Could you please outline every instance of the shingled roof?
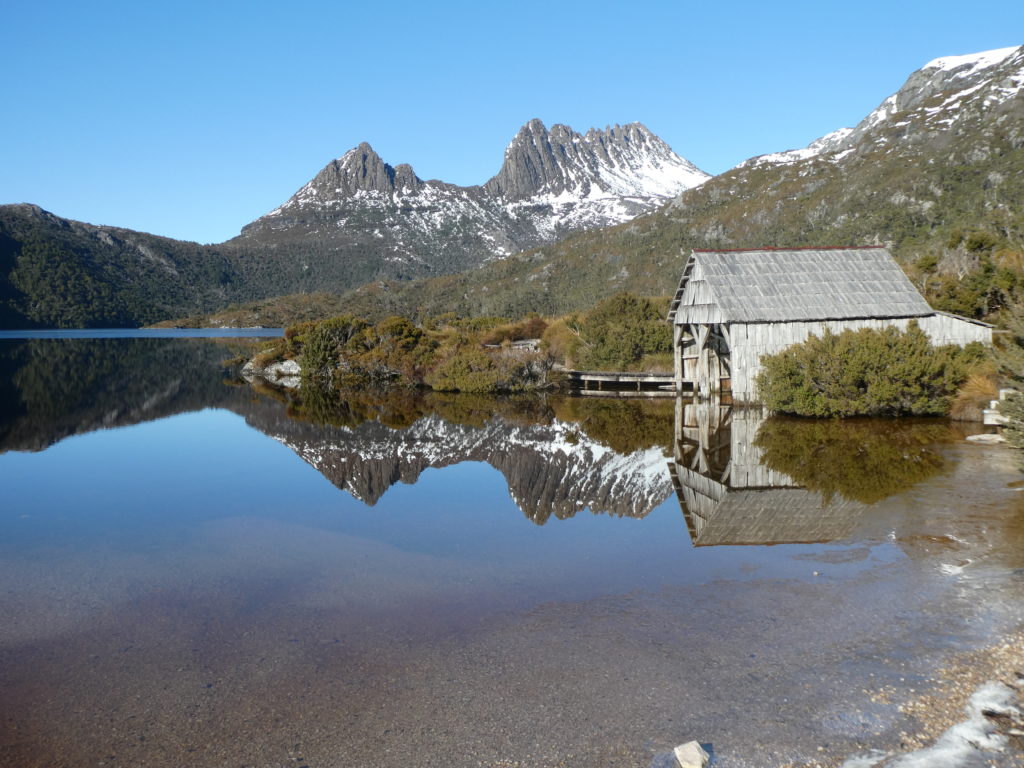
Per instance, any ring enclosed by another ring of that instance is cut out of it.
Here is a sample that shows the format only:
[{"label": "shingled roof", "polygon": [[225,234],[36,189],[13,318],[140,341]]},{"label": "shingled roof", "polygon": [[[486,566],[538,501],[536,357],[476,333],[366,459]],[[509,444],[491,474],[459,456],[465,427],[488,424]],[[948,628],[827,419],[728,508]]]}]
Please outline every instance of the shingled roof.
[{"label": "shingled roof", "polygon": [[884,317],[917,317],[935,314],[884,247],[777,250],[769,249],[726,251],[694,250],[688,262],[669,312],[669,320],[677,323],[779,322]]}]

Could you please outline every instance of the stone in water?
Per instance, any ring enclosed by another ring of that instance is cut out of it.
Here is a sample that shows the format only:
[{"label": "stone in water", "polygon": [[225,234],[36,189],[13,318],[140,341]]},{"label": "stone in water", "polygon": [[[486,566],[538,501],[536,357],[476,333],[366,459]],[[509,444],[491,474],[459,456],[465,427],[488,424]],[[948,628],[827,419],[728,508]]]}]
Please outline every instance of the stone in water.
[{"label": "stone in water", "polygon": [[705,751],[697,741],[692,741],[674,748],[674,754],[680,768],[704,768],[707,764],[710,758],[709,754]]},{"label": "stone in water", "polygon": [[1006,439],[1002,436],[997,434],[978,434],[976,435],[971,435],[966,437],[966,440],[970,442],[982,444],[998,444],[1005,443]]}]

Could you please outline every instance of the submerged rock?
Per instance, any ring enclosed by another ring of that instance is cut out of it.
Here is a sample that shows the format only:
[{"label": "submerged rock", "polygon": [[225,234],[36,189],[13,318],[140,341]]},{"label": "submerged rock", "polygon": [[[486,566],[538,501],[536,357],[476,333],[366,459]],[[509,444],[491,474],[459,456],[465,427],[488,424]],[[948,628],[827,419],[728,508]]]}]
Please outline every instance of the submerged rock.
[{"label": "submerged rock", "polygon": [[975,435],[966,436],[966,440],[973,443],[982,444],[1001,444],[1007,442],[1004,436],[997,434],[979,434]]}]

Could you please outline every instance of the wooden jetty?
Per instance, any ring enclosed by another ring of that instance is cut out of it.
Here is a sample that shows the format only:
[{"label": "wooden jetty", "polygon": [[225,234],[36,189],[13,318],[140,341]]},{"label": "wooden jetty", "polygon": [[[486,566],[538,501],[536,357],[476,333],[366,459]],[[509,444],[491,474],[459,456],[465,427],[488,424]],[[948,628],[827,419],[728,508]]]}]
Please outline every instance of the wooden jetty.
[{"label": "wooden jetty", "polygon": [[620,396],[624,395],[633,396],[674,396],[676,392],[673,373],[655,373],[628,371],[590,371],[566,370],[565,374],[571,390],[583,394],[591,395]]}]

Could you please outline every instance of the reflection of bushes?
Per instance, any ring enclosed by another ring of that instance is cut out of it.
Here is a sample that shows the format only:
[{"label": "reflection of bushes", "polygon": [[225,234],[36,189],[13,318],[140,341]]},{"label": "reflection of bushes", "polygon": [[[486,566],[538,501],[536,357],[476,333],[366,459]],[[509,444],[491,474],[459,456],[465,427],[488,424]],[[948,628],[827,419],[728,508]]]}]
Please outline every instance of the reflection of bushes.
[{"label": "reflection of bushes", "polygon": [[835,493],[856,501],[873,503],[905,490],[943,471],[946,464],[942,454],[934,449],[935,444],[954,439],[949,426],[943,423],[868,420],[848,421],[808,421],[776,417],[766,421],[759,430],[754,443],[762,452],[762,463],[770,469],[789,476],[799,485],[830,496]]},{"label": "reflection of bushes", "polygon": [[375,421],[394,429],[406,428],[422,418],[434,414],[451,423],[479,427],[496,417],[515,423],[528,424],[546,424],[551,422],[551,411],[544,399],[534,396],[509,396],[499,397],[474,394],[434,392],[410,389],[327,390],[316,387],[289,393],[289,417],[316,424],[354,428],[367,421]]},{"label": "reflection of bushes", "polygon": [[652,447],[660,447],[668,453],[672,444],[674,401],[670,399],[610,400],[524,394],[500,396],[482,394],[408,389],[327,389],[315,387],[279,394],[289,400],[289,417],[317,424],[354,428],[367,421],[375,421],[395,429],[404,429],[422,418],[433,414],[451,423],[479,428],[496,418],[525,426],[550,423],[555,419],[578,424],[581,433],[623,455]]},{"label": "reflection of bushes", "polygon": [[576,422],[589,437],[624,455],[655,446],[663,448],[669,454],[673,438],[675,401],[671,398],[659,398],[638,400],[558,397],[550,400],[556,417],[564,421]]},{"label": "reflection of bushes", "polygon": [[289,417],[319,425],[354,428],[367,421],[376,421],[395,429],[401,429],[409,426],[428,412],[423,406],[422,399],[416,391],[402,389],[385,391],[372,389],[340,391],[336,389],[316,386],[308,386],[295,393],[287,393],[290,400],[288,412]]},{"label": "reflection of bushes", "polygon": [[552,411],[545,398],[534,395],[491,396],[483,394],[434,392],[425,394],[424,399],[431,411],[447,421],[470,426],[482,426],[496,416],[508,422],[525,426],[550,424],[553,418]]}]

